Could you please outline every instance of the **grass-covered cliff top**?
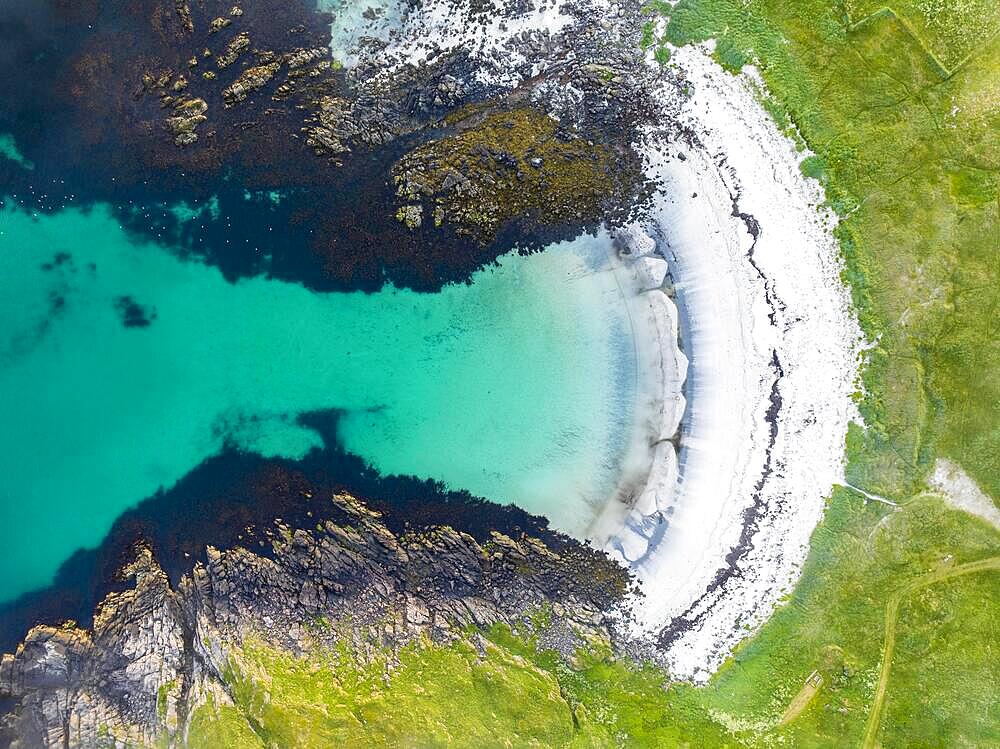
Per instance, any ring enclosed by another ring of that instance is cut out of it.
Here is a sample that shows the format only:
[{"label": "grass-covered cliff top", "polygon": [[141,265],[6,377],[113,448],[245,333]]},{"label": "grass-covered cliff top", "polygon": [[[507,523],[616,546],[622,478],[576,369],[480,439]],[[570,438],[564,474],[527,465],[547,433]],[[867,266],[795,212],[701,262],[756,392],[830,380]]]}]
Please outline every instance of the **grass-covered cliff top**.
[{"label": "grass-covered cliff top", "polygon": [[362,665],[346,652],[322,651],[301,659],[252,642],[234,652],[226,679],[235,704],[204,703],[194,715],[188,737],[190,749],[281,747],[542,747],[673,746],[710,737],[714,745],[724,740],[724,731],[707,720],[686,721],[682,710],[683,694],[664,691],[663,672],[614,659],[599,645],[580,651],[572,667],[556,654],[541,647],[535,635],[497,626],[482,634],[470,631],[467,637],[446,646],[423,641]]},{"label": "grass-covered cliff top", "polygon": [[546,612],[540,611],[533,626],[514,632],[501,625],[442,646],[425,640],[360,661],[347,650],[319,650],[301,659],[252,640],[233,650],[224,678],[233,703],[209,700],[195,711],[186,740],[190,749],[278,747],[649,747],[840,747],[861,745],[877,690],[883,653],[887,601],[897,595],[898,614],[892,628],[895,648],[875,729],[884,747],[990,746],[998,723],[995,636],[1000,577],[995,570],[963,573],[963,566],[986,559],[1000,566],[1000,533],[980,521],[946,507],[934,496],[920,496],[891,516],[847,490],[839,490],[815,539],[801,584],[761,633],[744,645],[705,688],[669,683],[661,670],[614,657],[599,643],[583,649],[569,662],[545,646]]}]

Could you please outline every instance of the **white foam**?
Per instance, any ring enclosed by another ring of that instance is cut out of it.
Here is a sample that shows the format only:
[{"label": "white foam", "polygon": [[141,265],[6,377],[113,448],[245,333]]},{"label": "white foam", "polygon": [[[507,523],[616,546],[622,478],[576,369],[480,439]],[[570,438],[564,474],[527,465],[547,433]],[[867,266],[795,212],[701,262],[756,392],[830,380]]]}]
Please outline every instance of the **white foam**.
[{"label": "white foam", "polygon": [[330,46],[333,59],[345,67],[352,67],[358,62],[361,43],[365,40],[376,40],[387,44],[393,33],[398,33],[407,5],[401,0],[319,0],[319,8],[333,15]]},{"label": "white foam", "polygon": [[[387,44],[365,56],[380,67],[380,75],[388,80],[405,67],[419,67],[431,61],[439,55],[460,52],[467,55],[473,64],[475,80],[480,83],[503,88],[513,88],[526,78],[541,73],[541,67],[551,64],[538,57],[530,71],[522,70],[528,60],[522,51],[525,39],[531,37],[543,45],[546,39],[563,32],[579,20],[561,0],[541,0],[524,4],[524,9],[519,12],[502,3],[497,4],[492,11],[482,4],[444,0],[426,0],[404,10],[401,18],[384,39]],[[586,0],[593,13],[604,6],[602,0]]]},{"label": "white foam", "polygon": [[611,544],[622,559],[632,563],[645,553],[651,528],[661,522],[658,513],[664,509],[677,481],[676,454],[668,441],[676,432],[685,407],[683,386],[689,362],[678,346],[677,310],[663,288],[668,266],[662,257],[650,254],[656,246],[640,233],[625,231],[617,233],[615,245],[620,248],[613,263],[635,343],[637,381],[633,423],[630,430],[630,444],[625,454],[618,491],[608,501],[586,535],[597,545]]}]

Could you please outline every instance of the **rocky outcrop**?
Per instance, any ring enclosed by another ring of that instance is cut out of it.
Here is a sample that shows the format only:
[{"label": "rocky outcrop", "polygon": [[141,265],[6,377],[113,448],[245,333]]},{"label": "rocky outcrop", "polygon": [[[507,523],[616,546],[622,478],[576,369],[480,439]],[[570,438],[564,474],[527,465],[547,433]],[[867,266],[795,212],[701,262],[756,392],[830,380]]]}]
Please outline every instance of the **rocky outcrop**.
[{"label": "rocky outcrop", "polygon": [[[417,229],[419,213],[487,244],[513,218],[560,225],[595,222],[610,205],[623,205],[638,192],[633,147],[639,127],[652,113],[640,51],[623,26],[598,30],[583,4],[561,6],[562,26],[531,28],[516,36],[491,27],[492,19],[471,6],[457,38],[482,39],[470,48],[441,46],[449,39],[437,25],[434,1],[409,13],[387,41],[366,40],[352,69],[343,71],[326,46],[293,46],[251,51],[251,39],[258,44],[259,26],[239,13],[219,13],[199,39],[190,42],[194,57],[214,56],[215,68],[192,82],[192,95],[211,102],[220,96],[225,106],[213,109],[208,129],[227,121],[226,111],[239,105],[240,119],[230,121],[237,129],[269,122],[280,105],[303,120],[294,138],[338,166],[358,149],[374,149],[421,130],[433,139],[407,156],[394,173],[403,203],[397,212],[406,226]],[[192,123],[169,114],[167,125],[177,146],[189,146],[199,140]],[[496,67],[502,58],[532,63],[506,72]],[[478,123],[478,137],[468,136],[467,109]],[[414,44],[433,46],[426,55],[414,53]],[[499,132],[491,117],[512,128],[510,133]],[[479,44],[498,45],[489,55]],[[297,35],[289,28],[286,39],[294,43]],[[551,115],[549,123],[530,114]],[[486,163],[478,151],[490,151]],[[417,199],[434,205],[414,206]]]},{"label": "rocky outcrop", "polygon": [[354,100],[338,96],[323,96],[311,104],[312,113],[306,118],[306,124],[302,129],[306,144],[312,148],[317,155],[336,157],[354,150],[351,146],[370,148],[388,143],[398,136],[400,131],[394,105],[388,102],[376,99]]},{"label": "rocky outcrop", "polygon": [[[134,561],[121,571],[126,589],[107,595],[86,630],[73,623],[32,628],[16,651],[0,661],[0,696],[14,700],[4,724],[12,747],[42,747],[181,744],[189,718],[206,700],[229,701],[225,674],[231,652],[249,639],[298,655],[345,642],[360,655],[374,648],[396,649],[422,635],[443,643],[460,636],[464,628],[525,621],[542,605],[551,603],[552,617],[545,643],[569,655],[588,637],[612,638],[609,613],[630,586],[625,570],[588,547],[569,541],[557,551],[533,536],[516,538],[495,532],[483,544],[464,533],[442,526],[395,535],[380,515],[350,495],[333,496],[340,521],[327,520],[312,528],[292,528],[279,522],[237,549],[208,549],[207,556],[172,586],[148,547],[137,547]],[[309,626],[317,620],[332,623],[326,627]]]},{"label": "rocky outcrop", "polygon": [[175,0],[175,10],[183,28],[187,34],[193,34],[195,30],[190,7],[187,0]]},{"label": "rocky outcrop", "polygon": [[210,22],[209,27],[209,33],[216,33],[227,27],[232,23],[231,19],[221,17],[217,17]]},{"label": "rocky outcrop", "polygon": [[135,561],[122,571],[135,581],[130,589],[107,596],[96,613],[91,630],[80,629],[70,622],[60,627],[39,626],[32,629],[14,655],[4,655],[0,668],[0,694],[18,697],[17,711],[6,720],[13,737],[12,747],[96,746],[109,736],[138,744],[151,744],[158,730],[157,696],[162,685],[179,682],[186,665],[185,622],[181,601],[169,588],[167,578],[147,550],[140,550]]},{"label": "rocky outcrop", "polygon": [[274,62],[246,69],[235,82],[224,90],[222,94],[226,106],[230,107],[247,99],[249,95],[267,85],[275,75],[280,67],[280,63]]},{"label": "rocky outcrop", "polygon": [[227,67],[233,63],[250,47],[251,41],[249,34],[242,32],[234,37],[229,43],[226,48],[216,59],[216,67],[221,70]]},{"label": "rocky outcrop", "polygon": [[295,70],[320,61],[328,57],[330,51],[326,48],[315,48],[311,49],[298,49],[286,55],[285,62],[290,70]]},{"label": "rocky outcrop", "polygon": [[629,148],[618,152],[609,144],[596,142],[560,125],[556,120],[530,106],[486,115],[476,108],[452,116],[450,123],[457,133],[428,143],[410,152],[393,167],[398,199],[407,204],[400,208],[397,217],[411,229],[419,227],[425,206],[437,226],[450,223],[456,230],[488,243],[502,226],[514,220],[527,218],[542,224],[557,225],[577,221],[598,222],[609,204],[626,201],[633,194],[640,170],[637,162],[630,163]]},{"label": "rocky outcrop", "polygon": [[174,136],[175,143],[179,146],[189,146],[197,140],[196,128],[208,119],[205,115],[208,110],[208,106],[204,99],[198,98],[191,99],[185,98],[173,102],[173,115],[167,118],[166,124],[169,130]]}]

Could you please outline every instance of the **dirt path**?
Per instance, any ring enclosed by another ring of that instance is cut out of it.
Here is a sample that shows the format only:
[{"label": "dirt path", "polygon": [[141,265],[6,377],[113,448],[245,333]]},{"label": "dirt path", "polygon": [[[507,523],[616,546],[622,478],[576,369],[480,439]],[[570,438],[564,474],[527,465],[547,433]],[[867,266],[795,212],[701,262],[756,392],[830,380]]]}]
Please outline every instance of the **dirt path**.
[{"label": "dirt path", "polygon": [[1000,555],[977,561],[933,571],[912,580],[890,596],[886,605],[885,628],[885,637],[880,674],[871,711],[861,745],[862,749],[874,749],[879,725],[886,695],[896,637],[896,626],[900,604],[903,598],[918,589],[952,578],[981,571],[1000,570]]},{"label": "dirt path", "polygon": [[793,721],[807,707],[823,685],[823,678],[818,671],[813,671],[806,680],[803,686],[789,704],[777,727],[782,727]]}]

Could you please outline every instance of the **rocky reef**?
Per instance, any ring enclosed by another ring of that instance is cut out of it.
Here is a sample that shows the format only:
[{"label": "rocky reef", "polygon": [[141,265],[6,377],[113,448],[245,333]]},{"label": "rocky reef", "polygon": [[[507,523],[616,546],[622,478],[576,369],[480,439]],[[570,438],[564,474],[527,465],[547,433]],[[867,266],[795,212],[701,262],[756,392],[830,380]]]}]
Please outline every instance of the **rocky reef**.
[{"label": "rocky reef", "polygon": [[101,601],[89,628],[73,622],[32,627],[14,654],[4,655],[0,664],[0,697],[8,701],[0,745],[24,747],[183,745],[195,712],[203,705],[232,705],[232,673],[246,644],[262,645],[294,656],[345,646],[361,662],[379,652],[394,652],[419,638],[446,644],[473,629],[501,623],[513,626],[529,620],[544,606],[548,613],[543,644],[570,657],[582,643],[615,638],[612,611],[633,586],[626,570],[592,548],[566,540],[558,548],[528,533],[516,538],[495,531],[483,542],[448,526],[431,526],[399,533],[390,530],[391,519],[347,493],[313,501],[332,503],[333,517],[308,528],[292,527],[280,520],[255,535],[248,531],[243,545],[227,549],[207,548],[205,561],[196,561],[174,586],[147,544],[135,545],[132,559],[120,572],[122,586]]},{"label": "rocky reef", "polygon": [[[216,263],[230,278],[265,273],[321,288],[375,288],[388,281],[430,291],[467,276],[515,245],[532,248],[628,214],[645,193],[633,145],[657,115],[639,45],[642,9],[636,0],[584,0],[557,4],[409,2],[385,36],[363,27],[349,62],[333,57],[332,17],[307,0],[256,0],[252,2],[138,0],[121,9],[119,2],[15,1],[0,8],[0,24],[16,40],[1,58],[13,73],[0,83],[0,132],[9,132],[34,171],[0,159],[0,179],[17,202],[34,211],[53,211],[72,204],[108,204],[129,230]],[[194,221],[177,218],[176,205],[199,207],[217,205]],[[508,122],[515,141],[496,147]],[[257,195],[281,195],[281,202],[255,203]],[[489,164],[480,163],[479,149],[492,150]]]}]

